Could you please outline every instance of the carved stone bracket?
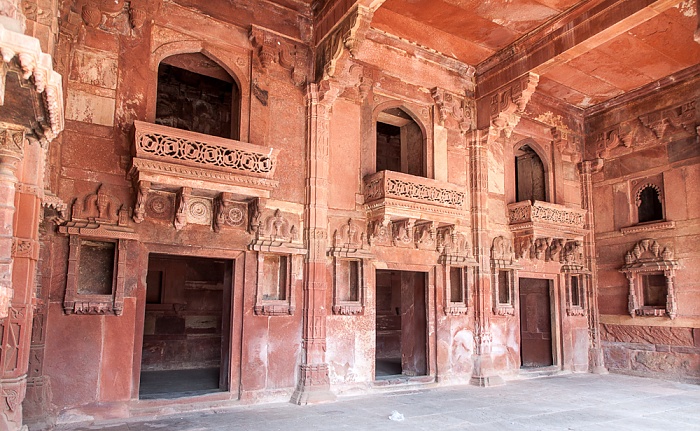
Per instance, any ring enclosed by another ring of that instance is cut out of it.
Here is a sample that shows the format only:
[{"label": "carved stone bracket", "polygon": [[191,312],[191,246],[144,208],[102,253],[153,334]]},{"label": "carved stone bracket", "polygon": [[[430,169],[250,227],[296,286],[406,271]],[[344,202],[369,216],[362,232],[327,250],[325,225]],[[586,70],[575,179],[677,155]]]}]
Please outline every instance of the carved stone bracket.
[{"label": "carved stone bracket", "polygon": [[[678,261],[673,258],[673,253],[669,247],[662,248],[654,239],[642,239],[625,255],[625,265],[619,270],[627,276],[629,288],[628,309],[631,316],[659,316],[666,315],[673,320],[677,316],[677,305],[674,282],[675,271],[680,267]],[[663,275],[665,283],[665,307],[658,304],[648,305],[644,287],[645,283],[644,276]]]},{"label": "carved stone bracket", "polygon": [[515,80],[499,90],[491,96],[490,120],[491,134],[498,136],[502,130],[508,138],[511,135],[513,130],[518,123],[525,110],[526,106],[535,90],[539,80],[539,75],[530,72]]},{"label": "carved stone bracket", "polygon": [[367,257],[371,255],[367,249],[368,245],[367,238],[364,225],[350,218],[334,231],[332,239],[332,246],[329,251],[329,255],[340,257]]},{"label": "carved stone bracket", "polygon": [[308,75],[307,68],[308,58],[309,54],[307,48],[299,42],[293,41],[254,25],[251,27],[250,39],[252,44],[261,69],[265,72],[269,70],[274,65],[278,65],[282,68],[288,70],[292,81],[295,85],[300,87],[306,84]]},{"label": "carved stone bracket", "polygon": [[453,119],[459,126],[460,132],[464,133],[476,127],[476,102],[474,98],[468,94],[461,96],[456,95],[442,89],[436,87],[431,90],[431,94],[438,110],[438,116],[440,124],[444,126],[447,119]]},{"label": "carved stone bracket", "polygon": [[698,135],[695,129],[696,101],[692,100],[682,104],[644,114],[631,120],[622,122],[596,134],[592,139],[595,143],[596,157],[601,158],[608,158],[613,151],[619,147],[628,148],[660,142],[666,142],[679,137]]},{"label": "carved stone bracket", "polygon": [[446,226],[438,229],[438,239],[437,250],[440,254],[439,263],[450,265],[473,266],[477,266],[477,261],[472,255],[470,244],[466,233],[458,231],[456,226]]},{"label": "carved stone bracket", "polygon": [[361,45],[364,41],[373,16],[373,10],[361,5],[357,5],[336,28],[319,43],[316,54],[316,72],[315,76],[322,79],[327,79],[335,76],[337,68],[339,64],[356,55]]},{"label": "carved stone bracket", "polygon": [[278,209],[272,210],[264,208],[261,201],[257,200],[251,206],[251,213],[249,231],[254,234],[254,238],[249,247],[251,250],[260,251],[275,251],[299,254],[306,254],[306,250],[300,237],[299,230],[299,222],[298,218],[290,214],[283,213]]}]

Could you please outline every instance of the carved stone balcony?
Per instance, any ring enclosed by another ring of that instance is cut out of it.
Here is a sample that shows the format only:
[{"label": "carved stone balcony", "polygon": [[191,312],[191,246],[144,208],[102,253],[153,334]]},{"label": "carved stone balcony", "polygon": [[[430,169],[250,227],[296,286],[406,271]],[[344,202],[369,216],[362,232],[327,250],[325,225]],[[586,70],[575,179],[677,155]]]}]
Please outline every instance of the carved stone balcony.
[{"label": "carved stone balcony", "polygon": [[582,239],[585,232],[584,227],[586,210],[571,208],[556,204],[539,201],[523,201],[507,205],[510,230],[517,236],[529,235],[536,238],[546,237],[568,239]]},{"label": "carved stone balcony", "polygon": [[192,189],[227,193],[243,197],[269,197],[272,189],[277,187],[278,182],[273,179],[279,150],[228,139],[221,138],[139,121],[134,121],[135,131],[132,167],[130,174],[135,183],[148,182],[159,188],[175,190],[186,186]]},{"label": "carved stone balcony", "polygon": [[466,195],[464,188],[448,183],[391,171],[381,171],[364,177],[364,200],[368,218],[395,221],[405,219],[410,219],[420,222],[432,222],[442,225],[449,225],[456,224],[468,217]]}]

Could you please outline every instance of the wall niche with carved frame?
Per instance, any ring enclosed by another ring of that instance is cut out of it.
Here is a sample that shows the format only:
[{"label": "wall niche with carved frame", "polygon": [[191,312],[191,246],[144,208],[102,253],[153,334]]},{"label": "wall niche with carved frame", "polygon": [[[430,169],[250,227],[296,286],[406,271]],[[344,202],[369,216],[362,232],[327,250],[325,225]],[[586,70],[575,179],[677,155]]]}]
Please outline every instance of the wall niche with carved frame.
[{"label": "wall niche with carved frame", "polygon": [[665,195],[663,174],[658,174],[653,176],[635,179],[630,181],[629,187],[630,193],[630,211],[629,215],[631,224],[632,225],[620,228],[623,234],[628,234],[646,231],[670,229],[674,228],[675,223],[666,219],[666,212]]},{"label": "wall niche with carved frame", "polygon": [[59,226],[58,232],[69,236],[69,252],[67,278],[63,306],[65,314],[96,315],[122,315],[124,304],[126,263],[128,242],[139,238],[128,225],[129,212],[116,197],[110,194],[100,185],[96,192],[74,201],[70,219]]},{"label": "wall niche with carved frame", "polygon": [[656,240],[650,239],[642,239],[625,255],[625,263],[619,271],[627,276],[629,289],[628,302],[628,312],[633,317],[638,316],[667,317],[673,320],[677,314],[677,303],[674,282],[675,272],[680,266],[678,261],[674,259],[672,250],[667,247],[662,248]]},{"label": "wall niche with carved frame", "polygon": [[332,310],[333,314],[350,316],[363,314],[366,306],[366,281],[365,272],[373,256],[368,250],[367,236],[364,224],[350,218],[339,225],[332,235],[332,246],[327,253],[333,260],[333,301]]},{"label": "wall niche with carved frame", "polygon": [[469,309],[470,287],[474,285],[475,267],[479,265],[472,255],[470,246],[465,233],[457,231],[454,225],[437,229],[438,245],[437,249],[440,254],[438,261],[442,266],[445,289],[444,298],[444,314],[453,316],[466,315]]},{"label": "wall niche with carved frame", "polygon": [[516,288],[517,274],[520,267],[515,257],[511,240],[503,236],[499,236],[493,239],[491,251],[493,314],[503,316],[514,316],[517,303],[517,295]]},{"label": "wall niche with carved frame", "polygon": [[273,210],[265,208],[264,200],[258,199],[250,203],[250,222],[249,231],[255,236],[248,249],[257,252],[257,271],[256,292],[254,310],[255,315],[264,316],[276,316],[293,315],[295,311],[295,280],[301,277],[303,262],[303,257],[307,252],[299,236],[299,216],[291,213],[284,213],[278,209]]}]

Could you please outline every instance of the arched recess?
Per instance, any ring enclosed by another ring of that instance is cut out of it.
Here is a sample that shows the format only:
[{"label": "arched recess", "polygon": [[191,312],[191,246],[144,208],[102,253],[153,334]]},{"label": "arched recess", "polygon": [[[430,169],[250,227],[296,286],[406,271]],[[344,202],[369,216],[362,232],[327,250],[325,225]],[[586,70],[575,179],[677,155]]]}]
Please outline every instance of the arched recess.
[{"label": "arched recess", "polygon": [[154,50],[149,66],[151,78],[148,95],[147,122],[155,122],[156,118],[159,70],[163,62],[173,58],[189,56],[191,61],[198,54],[204,58],[209,64],[220,68],[230,79],[238,94],[236,95],[237,103],[232,104],[231,120],[233,124],[231,138],[245,142],[249,141],[250,84],[246,74],[237,66],[235,58],[231,54],[210,46],[201,41],[191,41],[176,41],[163,44]]},{"label": "arched recess", "polygon": [[430,178],[434,178],[432,140],[429,132],[422,121],[414,113],[414,109],[401,101],[390,101],[377,105],[372,112],[370,147],[365,151],[366,159],[363,164],[369,165],[367,171],[371,173],[383,170],[390,170],[416,176]]},{"label": "arched recess", "polygon": [[513,148],[513,171],[512,180],[508,182],[512,185],[512,190],[513,202],[530,201],[541,201],[552,202],[552,188],[553,182],[552,177],[551,164],[543,149],[534,139],[529,138],[518,142]]},{"label": "arched recess", "polygon": [[663,194],[659,186],[653,183],[646,183],[637,188],[635,195],[635,202],[637,209],[637,223],[645,223],[665,220],[664,219]]}]

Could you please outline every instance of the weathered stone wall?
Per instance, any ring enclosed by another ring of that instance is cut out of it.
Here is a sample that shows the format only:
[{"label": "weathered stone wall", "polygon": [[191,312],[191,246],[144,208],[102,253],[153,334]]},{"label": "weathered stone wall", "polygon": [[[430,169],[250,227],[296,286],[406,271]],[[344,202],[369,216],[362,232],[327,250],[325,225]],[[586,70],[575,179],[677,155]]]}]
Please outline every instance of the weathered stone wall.
[{"label": "weathered stone wall", "polygon": [[[697,131],[700,115],[697,106],[700,95],[700,79],[691,76],[685,82],[664,88],[593,115],[587,121],[588,138],[587,149],[590,157],[600,156],[605,160],[602,170],[593,176],[599,287],[599,302],[607,367],[614,371],[684,380],[698,381],[700,351],[693,335],[700,326],[700,252],[698,248],[700,213],[697,189],[700,184],[700,154]],[[671,251],[679,266],[674,272],[673,285],[676,314],[672,320],[666,312],[661,316],[631,316],[629,306],[629,280],[619,271],[625,264],[625,255],[646,237]],[[661,191],[664,219],[658,222],[637,224],[635,193],[645,184],[652,184]]]},{"label": "weathered stone wall", "polygon": [[[304,199],[305,106],[303,88],[293,83],[289,71],[276,62],[264,68],[249,38],[252,16],[235,15],[232,23],[212,20],[195,10],[169,2],[117,2],[107,10],[93,10],[92,2],[66,2],[60,11],[61,33],[57,49],[57,63],[65,79],[67,123],[65,133],[52,149],[50,187],[69,207],[101,186],[119,200],[129,215],[127,227],[139,240],[129,240],[126,252],[124,306],[120,315],[66,315],[63,308],[69,252],[67,236],[49,231],[42,239],[52,258],[42,268],[44,279],[49,281],[44,372],[54,389],[53,398],[40,400],[64,418],[89,412],[97,417],[138,397],[138,386],[144,328],[146,277],[149,253],[229,259],[235,263],[234,276],[230,281],[231,319],[223,325],[230,334],[230,392],[225,397],[251,399],[289,397],[295,384],[301,349],[302,297],[301,258],[295,257],[289,294],[296,312],[281,316],[255,315],[257,272],[257,252],[246,251],[253,237],[248,224],[250,220],[244,197],[242,219],[227,224],[215,233],[212,228],[212,195],[200,213],[187,216],[209,218],[209,224],[192,222],[180,230],[173,227],[177,187],[148,193],[142,223],[130,221],[138,194],[127,175],[131,163],[134,119],[153,123],[156,112],[157,71],[159,62],[169,55],[200,52],[220,65],[232,76],[241,92],[239,141],[279,149],[279,158],[284,161],[274,177],[280,184],[262,204],[263,220],[279,208],[300,231]],[[298,25],[284,27],[283,20],[304,18],[274,15],[261,11],[278,31],[293,29],[298,38]]]}]

